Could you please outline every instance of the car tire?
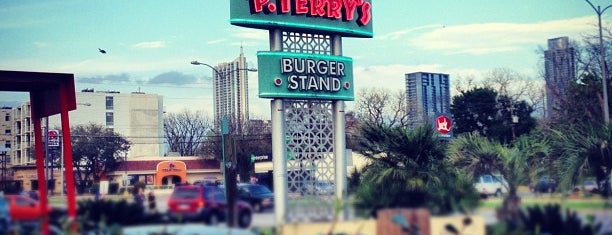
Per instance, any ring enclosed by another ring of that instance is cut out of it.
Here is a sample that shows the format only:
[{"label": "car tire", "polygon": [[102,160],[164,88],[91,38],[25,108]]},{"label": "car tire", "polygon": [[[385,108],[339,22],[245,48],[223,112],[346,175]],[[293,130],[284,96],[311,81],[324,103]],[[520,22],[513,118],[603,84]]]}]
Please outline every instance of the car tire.
[{"label": "car tire", "polygon": [[249,211],[242,211],[244,212],[240,212],[238,216],[238,226],[241,228],[248,228],[250,225],[252,221],[252,213]]},{"label": "car tire", "polygon": [[255,203],[254,205],[253,203],[253,207],[252,205],[254,211],[259,213],[262,212],[263,208],[262,210],[262,206],[261,203]]},{"label": "car tire", "polygon": [[219,224],[220,223],[220,219],[219,214],[213,211],[213,213],[212,211],[208,217],[207,222],[210,225],[215,226]]}]

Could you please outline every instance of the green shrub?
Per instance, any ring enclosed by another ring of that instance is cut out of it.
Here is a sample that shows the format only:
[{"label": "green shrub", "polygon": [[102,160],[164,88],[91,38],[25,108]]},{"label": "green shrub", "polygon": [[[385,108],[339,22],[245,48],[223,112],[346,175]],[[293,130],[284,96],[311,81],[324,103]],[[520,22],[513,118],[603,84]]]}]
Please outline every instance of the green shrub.
[{"label": "green shrub", "polygon": [[520,217],[519,221],[503,221],[489,228],[487,233],[492,235],[503,234],[516,234],[535,235],[540,234],[563,235],[572,235],[576,234],[587,235],[597,234],[601,226],[600,224],[594,224],[591,222],[583,223],[581,219],[576,212],[573,212],[568,209],[563,213],[559,204],[549,204],[542,207],[538,205],[531,207],[529,207],[519,213]]}]

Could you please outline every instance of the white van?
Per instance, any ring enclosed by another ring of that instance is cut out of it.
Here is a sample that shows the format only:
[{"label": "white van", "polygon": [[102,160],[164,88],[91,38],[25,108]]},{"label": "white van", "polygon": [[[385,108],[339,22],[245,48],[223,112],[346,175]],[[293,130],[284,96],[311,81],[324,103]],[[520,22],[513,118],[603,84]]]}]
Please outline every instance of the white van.
[{"label": "white van", "polygon": [[508,189],[508,185],[505,179],[500,175],[495,175],[485,174],[481,176],[476,178],[475,177],[475,182],[474,186],[478,192],[480,194],[485,197],[492,195],[497,196],[495,197],[500,197],[504,194],[506,194]]}]

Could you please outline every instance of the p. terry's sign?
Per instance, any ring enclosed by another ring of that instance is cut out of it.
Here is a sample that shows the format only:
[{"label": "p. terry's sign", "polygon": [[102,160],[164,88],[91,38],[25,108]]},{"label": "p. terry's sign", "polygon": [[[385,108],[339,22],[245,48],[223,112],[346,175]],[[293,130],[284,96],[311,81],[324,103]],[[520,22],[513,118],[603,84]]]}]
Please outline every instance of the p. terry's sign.
[{"label": "p. terry's sign", "polygon": [[231,0],[230,5],[230,20],[231,24],[239,26],[263,29],[280,28],[286,28],[333,33],[343,36],[373,38],[372,21],[372,7],[371,0]]}]

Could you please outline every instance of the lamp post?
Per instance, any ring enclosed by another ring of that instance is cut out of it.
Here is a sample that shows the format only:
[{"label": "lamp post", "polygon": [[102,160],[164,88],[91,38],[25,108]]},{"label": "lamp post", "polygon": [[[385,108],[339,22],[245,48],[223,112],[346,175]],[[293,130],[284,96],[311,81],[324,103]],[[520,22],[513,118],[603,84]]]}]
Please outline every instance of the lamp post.
[{"label": "lamp post", "polygon": [[[223,177],[223,183],[225,186],[225,192],[227,203],[228,224],[227,222],[228,227],[234,227],[236,219],[235,206],[235,197],[234,197],[236,190],[236,180],[235,173],[234,169],[236,166],[233,161],[226,163],[225,153],[226,151],[225,140],[225,136],[229,134],[229,138],[230,146],[234,145],[234,139],[232,133],[229,129],[228,124],[227,117],[224,113],[221,120],[221,129],[222,151],[222,159],[221,166]],[[218,77],[225,79],[226,73],[222,73],[214,67],[208,64],[199,62],[196,60],[190,62],[193,65],[201,65],[206,66],[212,69]],[[239,70],[244,70],[256,73],[257,69],[251,68],[238,68],[228,72]],[[233,159],[231,160],[235,160],[235,151],[230,147],[228,150]]]},{"label": "lamp post", "polygon": [[610,5],[602,9],[601,10],[601,6],[594,6],[590,0],[585,0],[593,9],[596,13],[598,17],[599,42],[600,55],[600,59],[602,74],[602,86],[604,103],[603,106],[603,112],[605,124],[609,124],[610,120],[609,115],[608,99],[607,88],[607,72],[605,60],[605,53],[603,41],[601,17],[604,12],[612,6]]}]

